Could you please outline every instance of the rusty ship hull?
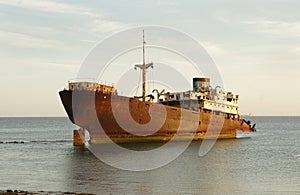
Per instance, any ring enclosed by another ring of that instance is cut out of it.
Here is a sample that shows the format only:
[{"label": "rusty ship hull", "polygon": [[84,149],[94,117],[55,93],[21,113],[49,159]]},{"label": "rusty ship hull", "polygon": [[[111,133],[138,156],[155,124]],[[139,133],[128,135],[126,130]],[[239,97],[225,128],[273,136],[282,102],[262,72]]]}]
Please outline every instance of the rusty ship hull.
[{"label": "rusty ship hull", "polygon": [[[206,138],[217,138],[221,139],[230,138],[236,138],[236,134],[237,130],[248,132],[253,131],[249,122],[246,121],[240,117],[237,118],[226,113],[209,110],[201,109],[194,110],[181,108],[176,106],[163,105],[139,100],[140,99],[111,94],[107,94],[99,91],[82,91],[64,90],[59,92],[60,98],[70,120],[75,124],[89,131],[90,143],[108,143],[110,139],[117,143],[148,142],[165,142],[171,140],[176,134],[176,140],[200,140]],[[145,129],[141,129],[133,134],[130,131],[132,120],[136,123],[143,125],[148,123],[152,120],[162,122],[162,124],[156,132],[150,132],[151,126]],[[117,109],[119,121],[116,121],[113,111],[112,100],[114,101],[114,105]],[[162,117],[163,110],[165,110],[166,115]],[[125,126],[119,125],[120,120]],[[101,127],[104,131],[99,130],[99,123]],[[151,116],[148,112],[151,106]],[[129,114],[125,111],[129,107]],[[76,104],[74,101],[74,96],[76,96]],[[184,127],[179,126],[184,123]]]}]

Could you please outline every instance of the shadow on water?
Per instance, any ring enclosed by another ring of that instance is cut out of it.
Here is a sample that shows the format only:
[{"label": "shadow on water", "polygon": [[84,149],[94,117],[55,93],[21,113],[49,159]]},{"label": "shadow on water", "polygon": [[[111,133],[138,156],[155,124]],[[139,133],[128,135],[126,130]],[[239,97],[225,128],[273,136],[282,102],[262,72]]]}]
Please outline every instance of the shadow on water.
[{"label": "shadow on water", "polygon": [[[114,168],[102,162],[98,159],[85,147],[78,147],[70,148],[71,152],[66,158],[66,173],[65,171],[66,188],[71,191],[86,192],[99,194],[108,193],[135,193],[139,194],[152,193],[156,194],[189,193],[198,193],[221,192],[239,189],[239,182],[235,170],[240,170],[239,163],[234,160],[236,158],[228,158],[230,151],[237,150],[242,140],[220,140],[209,154],[204,157],[198,157],[198,151],[200,146],[200,142],[193,142],[185,152],[175,160],[169,164],[161,168],[150,171],[139,172],[125,171]],[[158,145],[154,144],[134,144],[129,147],[136,149],[143,147],[147,149]],[[229,164],[234,165],[230,169],[226,168]]]},{"label": "shadow on water", "polygon": [[155,143],[133,143],[135,144],[130,143],[122,144],[117,144],[120,146],[127,149],[137,151],[147,151],[155,149],[160,147],[164,145],[166,143],[164,142],[157,142]]}]

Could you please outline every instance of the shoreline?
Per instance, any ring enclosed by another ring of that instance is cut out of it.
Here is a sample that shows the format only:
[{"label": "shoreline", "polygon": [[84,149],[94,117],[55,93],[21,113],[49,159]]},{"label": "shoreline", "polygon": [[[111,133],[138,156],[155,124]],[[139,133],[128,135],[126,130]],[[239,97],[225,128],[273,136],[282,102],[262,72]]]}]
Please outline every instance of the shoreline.
[{"label": "shoreline", "polygon": [[53,191],[31,191],[17,190],[13,190],[10,189],[6,190],[0,190],[0,195],[67,195],[96,195],[92,193],[85,193],[73,192],[69,192]]}]

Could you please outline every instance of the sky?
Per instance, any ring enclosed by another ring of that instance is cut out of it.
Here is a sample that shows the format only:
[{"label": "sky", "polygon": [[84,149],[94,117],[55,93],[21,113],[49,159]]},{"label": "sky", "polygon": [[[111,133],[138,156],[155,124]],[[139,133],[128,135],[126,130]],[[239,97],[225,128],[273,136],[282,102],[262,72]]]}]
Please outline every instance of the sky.
[{"label": "sky", "polygon": [[203,45],[216,64],[221,75],[226,90],[231,91],[240,95],[240,114],[269,115],[300,115],[300,93],[298,84],[300,83],[300,1],[278,0],[247,1],[233,0],[188,0],[184,1],[174,0],[156,0],[152,1],[124,0],[115,1],[41,0],[0,0],[0,86],[1,90],[0,107],[0,116],[66,116],[58,95],[59,91],[66,87],[69,79],[75,78],[83,61],[95,45],[114,33],[139,26],[152,25],[167,26],[186,33]]}]

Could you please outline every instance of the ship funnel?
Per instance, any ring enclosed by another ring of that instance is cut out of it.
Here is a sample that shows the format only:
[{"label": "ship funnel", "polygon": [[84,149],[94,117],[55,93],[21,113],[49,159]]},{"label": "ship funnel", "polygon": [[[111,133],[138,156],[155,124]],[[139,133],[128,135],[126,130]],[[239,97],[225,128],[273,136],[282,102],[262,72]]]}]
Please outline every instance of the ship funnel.
[{"label": "ship funnel", "polygon": [[210,83],[210,79],[208,78],[193,78],[193,91],[196,92],[207,92],[209,91]]}]

